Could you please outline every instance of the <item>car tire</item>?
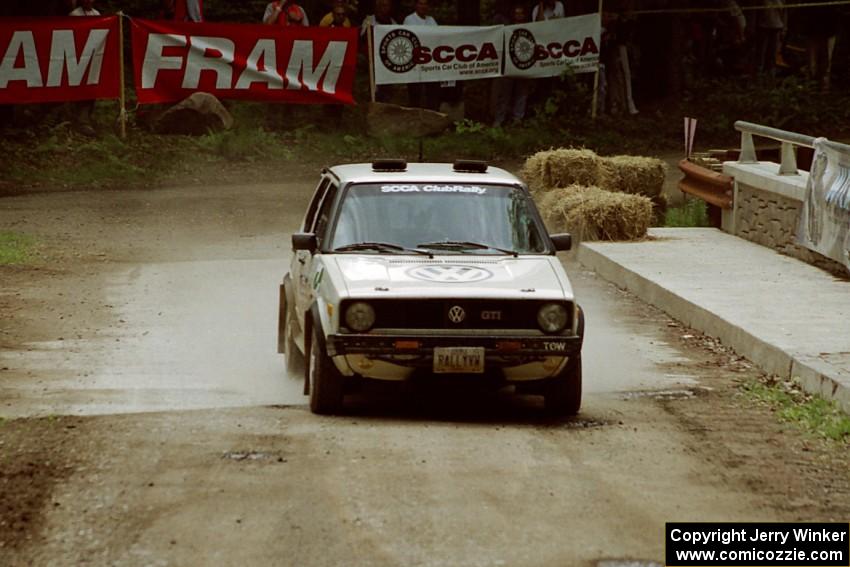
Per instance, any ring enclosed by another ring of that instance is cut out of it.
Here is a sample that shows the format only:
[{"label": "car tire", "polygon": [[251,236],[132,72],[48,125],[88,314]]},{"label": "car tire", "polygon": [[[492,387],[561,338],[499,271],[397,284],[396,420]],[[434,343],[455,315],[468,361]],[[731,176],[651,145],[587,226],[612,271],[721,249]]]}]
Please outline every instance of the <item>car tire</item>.
[{"label": "car tire", "polygon": [[310,382],[310,408],[313,413],[320,414],[337,414],[342,412],[344,397],[344,378],[326,352],[321,343],[317,334],[316,326],[314,325],[310,345],[310,357],[308,369],[308,378]]},{"label": "car tire", "polygon": [[579,352],[576,356],[571,356],[563,370],[555,377],[551,379],[544,393],[545,407],[548,413],[558,416],[572,416],[578,414],[581,405],[582,389],[582,367],[581,356]]}]

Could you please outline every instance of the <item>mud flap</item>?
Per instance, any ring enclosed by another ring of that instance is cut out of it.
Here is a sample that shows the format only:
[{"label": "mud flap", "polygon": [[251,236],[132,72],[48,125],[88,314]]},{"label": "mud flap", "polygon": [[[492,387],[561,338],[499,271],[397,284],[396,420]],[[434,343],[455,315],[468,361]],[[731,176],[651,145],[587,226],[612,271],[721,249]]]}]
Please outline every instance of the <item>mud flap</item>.
[{"label": "mud flap", "polygon": [[287,306],[285,284],[281,283],[279,287],[279,314],[278,321],[277,350],[279,354],[283,354],[285,352],[284,343],[284,328],[286,324]]}]

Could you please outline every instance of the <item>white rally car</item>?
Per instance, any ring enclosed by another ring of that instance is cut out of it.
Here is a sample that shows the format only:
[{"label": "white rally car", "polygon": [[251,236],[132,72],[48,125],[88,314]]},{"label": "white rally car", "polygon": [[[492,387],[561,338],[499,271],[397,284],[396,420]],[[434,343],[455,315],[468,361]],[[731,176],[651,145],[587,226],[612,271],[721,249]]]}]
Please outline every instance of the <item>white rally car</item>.
[{"label": "white rally car", "polygon": [[479,374],[495,386],[515,385],[518,392],[544,395],[546,409],[560,415],[573,415],[580,409],[582,385],[581,352],[585,324],[569,280],[555,253],[571,248],[570,234],[548,235],[525,185],[515,176],[482,162],[460,161],[450,164],[407,163],[401,160],[382,160],[369,164],[343,165],[324,170],[299,233],[292,234],[293,258],[280,290],[279,351],[284,353],[288,371],[305,373],[305,392],[315,413],[339,413],[349,386],[362,379],[404,381],[418,376]]}]

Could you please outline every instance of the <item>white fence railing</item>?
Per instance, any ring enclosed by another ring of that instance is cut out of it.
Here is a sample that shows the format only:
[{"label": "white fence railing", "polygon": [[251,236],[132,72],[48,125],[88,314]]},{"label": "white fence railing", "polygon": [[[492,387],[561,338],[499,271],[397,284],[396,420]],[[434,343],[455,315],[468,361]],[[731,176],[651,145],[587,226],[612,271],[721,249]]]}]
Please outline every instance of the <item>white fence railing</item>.
[{"label": "white fence railing", "polygon": [[[737,121],[734,128],[741,133],[741,152],[739,158],[739,163],[758,163],[753,136],[764,137],[781,142],[779,175],[798,175],[796,156],[796,146],[812,148],[816,138],[801,134],[743,121]],[[825,143],[838,151],[850,155],[850,145],[829,141]]]}]

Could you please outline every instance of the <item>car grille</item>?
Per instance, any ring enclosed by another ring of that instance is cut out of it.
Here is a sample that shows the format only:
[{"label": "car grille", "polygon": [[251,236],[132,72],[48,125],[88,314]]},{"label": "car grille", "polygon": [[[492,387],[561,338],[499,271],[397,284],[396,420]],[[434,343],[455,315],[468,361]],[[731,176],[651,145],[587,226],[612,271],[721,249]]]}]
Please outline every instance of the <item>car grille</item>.
[{"label": "car grille", "polygon": [[[539,330],[537,315],[539,308],[550,301],[530,300],[503,301],[465,299],[440,299],[420,300],[382,300],[369,302],[376,311],[376,319],[373,329],[435,329],[458,330],[493,329],[510,329]],[[570,318],[565,328],[571,328],[573,311],[571,302],[564,302]],[[343,321],[346,307],[349,302],[343,302],[341,314]]]}]

